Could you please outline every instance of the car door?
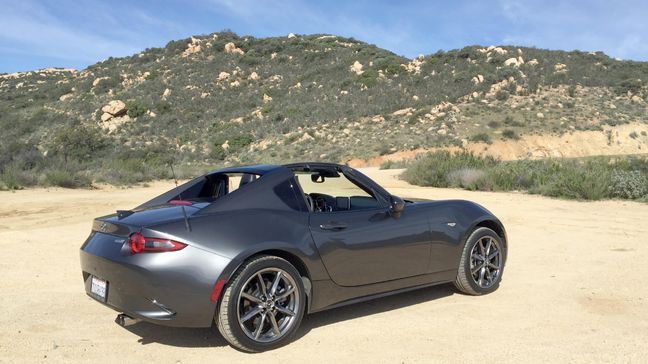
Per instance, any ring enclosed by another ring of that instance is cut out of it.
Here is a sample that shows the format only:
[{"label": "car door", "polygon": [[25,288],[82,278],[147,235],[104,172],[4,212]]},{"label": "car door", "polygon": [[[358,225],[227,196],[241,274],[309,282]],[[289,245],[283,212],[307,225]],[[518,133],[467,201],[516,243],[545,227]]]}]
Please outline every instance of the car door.
[{"label": "car door", "polygon": [[399,217],[394,217],[386,206],[377,208],[346,211],[320,212],[311,212],[309,222],[312,236],[325,266],[333,281],[340,286],[358,286],[424,274],[428,272],[430,257],[430,242],[429,225],[426,217],[420,214],[418,209],[404,209]]}]

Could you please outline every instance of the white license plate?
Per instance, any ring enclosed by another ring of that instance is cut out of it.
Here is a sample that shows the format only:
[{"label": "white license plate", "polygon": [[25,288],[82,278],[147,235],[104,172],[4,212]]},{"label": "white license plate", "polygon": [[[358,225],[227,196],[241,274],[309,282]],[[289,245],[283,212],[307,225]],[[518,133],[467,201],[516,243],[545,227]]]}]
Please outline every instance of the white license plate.
[{"label": "white license plate", "polygon": [[103,300],[105,301],[106,297],[107,286],[107,282],[106,281],[93,276],[92,278],[91,285],[91,292],[99,297]]}]

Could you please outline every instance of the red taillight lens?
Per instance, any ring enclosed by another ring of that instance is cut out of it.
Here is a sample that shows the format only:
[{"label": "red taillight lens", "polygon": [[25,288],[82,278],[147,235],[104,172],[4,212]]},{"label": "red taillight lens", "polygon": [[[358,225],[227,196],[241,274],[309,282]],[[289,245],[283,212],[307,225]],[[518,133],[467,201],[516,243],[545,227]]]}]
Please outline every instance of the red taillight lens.
[{"label": "red taillight lens", "polygon": [[129,245],[133,254],[136,254],[146,252],[163,252],[180,250],[186,247],[186,244],[168,239],[153,238],[145,237],[140,233],[136,232],[131,235],[129,239]]}]

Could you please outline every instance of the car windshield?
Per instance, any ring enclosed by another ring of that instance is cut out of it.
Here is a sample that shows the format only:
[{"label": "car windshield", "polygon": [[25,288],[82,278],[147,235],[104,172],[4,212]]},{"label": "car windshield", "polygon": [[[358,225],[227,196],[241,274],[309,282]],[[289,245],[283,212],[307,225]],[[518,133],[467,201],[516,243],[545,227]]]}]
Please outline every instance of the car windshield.
[{"label": "car windshield", "polygon": [[296,172],[296,178],[304,193],[310,210],[314,212],[334,212],[354,210],[371,209],[379,207],[377,199],[372,195],[341,173],[328,171],[316,171],[312,172]]}]

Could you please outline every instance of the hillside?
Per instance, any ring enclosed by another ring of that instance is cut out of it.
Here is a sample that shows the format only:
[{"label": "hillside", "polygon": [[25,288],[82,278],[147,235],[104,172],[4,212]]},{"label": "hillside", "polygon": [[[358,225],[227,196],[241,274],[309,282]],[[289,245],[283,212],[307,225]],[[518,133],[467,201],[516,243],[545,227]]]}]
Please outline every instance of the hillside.
[{"label": "hillside", "polygon": [[[309,160],[346,161],[443,147],[464,148],[477,151],[521,142],[513,158],[555,156],[562,140],[580,140],[583,145],[596,137],[564,138],[582,132],[593,133],[615,153],[645,153],[648,146],[648,63],[615,60],[601,53],[569,52],[510,46],[475,46],[408,59],[357,40],[328,35],[304,35],[260,39],[223,32],[170,42],[163,48],[148,49],[130,57],[108,59],[81,71],[52,69],[0,76],[0,188],[53,184],[73,186],[94,182],[129,183],[170,176],[167,164],[172,161],[183,175],[225,164]],[[555,142],[548,150],[538,138],[546,136]],[[533,146],[525,147],[526,140],[536,140]]]}]

